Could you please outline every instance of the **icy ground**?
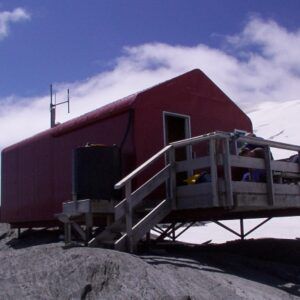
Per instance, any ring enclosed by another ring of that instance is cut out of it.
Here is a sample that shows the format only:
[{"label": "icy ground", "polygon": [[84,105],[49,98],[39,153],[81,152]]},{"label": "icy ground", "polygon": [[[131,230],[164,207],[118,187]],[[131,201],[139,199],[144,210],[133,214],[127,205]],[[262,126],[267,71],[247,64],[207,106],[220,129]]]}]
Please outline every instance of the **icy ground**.
[{"label": "icy ground", "polygon": [[0,299],[135,299],[178,299],[182,300],[201,299],[300,299],[300,240],[274,240],[270,239],[241,241],[237,241],[225,244],[200,246],[179,244],[175,245],[165,245],[163,249],[156,249],[136,255],[98,248],[89,248],[83,247],[67,248],[57,239],[58,235],[56,231],[34,231],[27,233],[20,239],[16,239],[16,234],[10,230],[5,224],[0,224]]}]

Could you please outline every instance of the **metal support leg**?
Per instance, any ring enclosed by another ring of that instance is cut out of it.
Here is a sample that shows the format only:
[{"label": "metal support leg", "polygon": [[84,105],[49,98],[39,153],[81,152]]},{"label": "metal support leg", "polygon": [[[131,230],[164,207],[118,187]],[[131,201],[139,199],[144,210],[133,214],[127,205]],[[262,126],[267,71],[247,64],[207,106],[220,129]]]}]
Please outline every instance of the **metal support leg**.
[{"label": "metal support leg", "polygon": [[151,243],[151,235],[150,231],[146,233],[146,246],[149,250]]},{"label": "metal support leg", "polygon": [[92,232],[93,222],[93,218],[92,213],[86,213],[85,216],[86,227],[85,236],[85,244],[87,245],[91,238]]},{"label": "metal support leg", "polygon": [[212,221],[215,223],[221,227],[222,227],[232,233],[238,236],[239,237],[241,237],[239,233],[238,233],[232,229],[230,228],[218,221]]},{"label": "metal support leg", "polygon": [[71,241],[71,223],[67,222],[68,223],[64,223],[64,236],[65,244],[69,244]]},{"label": "metal support leg", "polygon": [[[173,223],[169,226],[167,228],[156,240],[157,241],[162,241],[164,238],[169,237],[173,242],[187,230],[192,226],[193,226],[195,222],[190,222],[190,224],[183,222],[177,224],[175,223]],[[182,226],[183,228],[185,224],[187,226],[180,232],[176,234],[176,231],[180,229]]]},{"label": "metal support leg", "polygon": [[216,224],[234,234],[239,237],[243,240],[244,240],[246,236],[253,232],[272,219],[272,217],[270,217],[258,224],[258,225],[254,227],[246,233],[244,231],[244,219],[240,219],[240,233],[237,232],[225,225],[218,221],[212,221]]},{"label": "metal support leg", "polygon": [[248,236],[249,234],[253,232],[260,227],[272,219],[272,217],[270,217],[266,219],[250,230],[245,234],[244,233],[244,237]]},{"label": "metal support leg", "polygon": [[163,234],[164,232],[164,230],[157,225],[155,226],[154,227],[152,230],[160,234]]},{"label": "metal support leg", "polygon": [[176,239],[175,232],[175,223],[173,223],[172,230],[172,240],[174,243]]},{"label": "metal support leg", "polygon": [[[167,237],[171,238],[171,235],[170,237],[172,230],[173,224],[170,224],[165,230],[161,230],[161,232],[155,231],[159,233],[160,233],[160,236],[156,239],[157,243],[159,241],[165,240],[163,239]],[[159,226],[154,227],[156,228]],[[156,231],[154,229],[152,230]]]},{"label": "metal support leg", "polygon": [[240,234],[241,240],[244,240],[245,237],[244,232],[244,221],[241,217],[240,222]]},{"label": "metal support leg", "polygon": [[[191,222],[188,226],[187,224],[186,226],[181,232],[176,235],[175,239],[176,239],[180,236],[192,226],[196,223],[195,222]],[[185,223],[182,223],[183,226]]]}]

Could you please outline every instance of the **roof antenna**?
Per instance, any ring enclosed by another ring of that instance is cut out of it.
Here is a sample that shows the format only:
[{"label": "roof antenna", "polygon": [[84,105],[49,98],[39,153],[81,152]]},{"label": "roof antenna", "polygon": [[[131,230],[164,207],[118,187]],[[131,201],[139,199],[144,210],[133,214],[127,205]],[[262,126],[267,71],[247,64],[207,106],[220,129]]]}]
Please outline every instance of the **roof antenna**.
[{"label": "roof antenna", "polygon": [[54,103],[53,100],[53,87],[51,83],[50,85],[50,125],[52,129],[54,127],[59,124],[57,123],[56,122],[56,106],[67,103],[68,107],[68,113],[70,113],[70,93],[68,88],[67,90],[67,100],[57,103],[56,100],[56,94],[55,92]]}]

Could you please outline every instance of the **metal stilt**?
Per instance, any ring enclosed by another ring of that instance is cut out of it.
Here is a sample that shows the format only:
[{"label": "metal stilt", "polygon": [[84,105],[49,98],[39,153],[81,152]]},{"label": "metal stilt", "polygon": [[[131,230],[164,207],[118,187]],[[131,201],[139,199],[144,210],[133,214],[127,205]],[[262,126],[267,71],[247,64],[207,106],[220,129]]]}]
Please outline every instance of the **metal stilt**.
[{"label": "metal stilt", "polygon": [[272,217],[269,217],[260,223],[256,226],[254,227],[246,233],[244,231],[244,219],[240,219],[240,233],[237,232],[225,225],[219,221],[212,221],[216,224],[230,232],[237,236],[243,240],[244,240],[246,236],[247,236],[266,223],[272,219]]},{"label": "metal stilt", "polygon": [[241,217],[240,222],[240,236],[241,240],[244,240],[245,237],[244,232],[244,221]]}]

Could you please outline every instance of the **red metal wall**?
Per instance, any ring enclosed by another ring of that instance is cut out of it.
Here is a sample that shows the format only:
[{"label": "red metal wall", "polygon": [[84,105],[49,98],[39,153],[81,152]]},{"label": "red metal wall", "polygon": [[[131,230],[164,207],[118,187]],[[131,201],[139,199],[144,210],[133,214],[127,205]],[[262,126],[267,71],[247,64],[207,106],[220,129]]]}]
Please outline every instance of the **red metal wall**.
[{"label": "red metal wall", "polygon": [[[21,223],[43,221],[50,221],[54,220],[54,214],[61,212],[63,202],[71,200],[72,160],[72,150],[87,143],[100,143],[108,145],[118,144],[119,146],[122,141],[128,124],[129,116],[128,111],[121,114],[59,136],[52,137],[53,130],[50,130],[38,136],[4,150],[2,154],[2,166],[3,170],[2,183],[2,192],[1,221],[11,223]],[[133,134],[132,136],[133,129],[132,125],[123,147],[122,154],[123,167],[124,173],[128,172],[135,160],[134,153]]]},{"label": "red metal wall", "polygon": [[191,117],[191,130],[192,136],[195,136],[218,130],[225,131],[232,131],[235,129],[241,129],[252,133],[252,123],[248,116],[235,104],[210,80],[199,70],[195,70],[182,77],[169,82],[169,84],[163,84],[139,94],[136,100],[136,107],[135,114],[136,116],[135,135],[137,159],[137,165],[143,162],[164,146],[163,127],[163,111],[187,115]]}]

